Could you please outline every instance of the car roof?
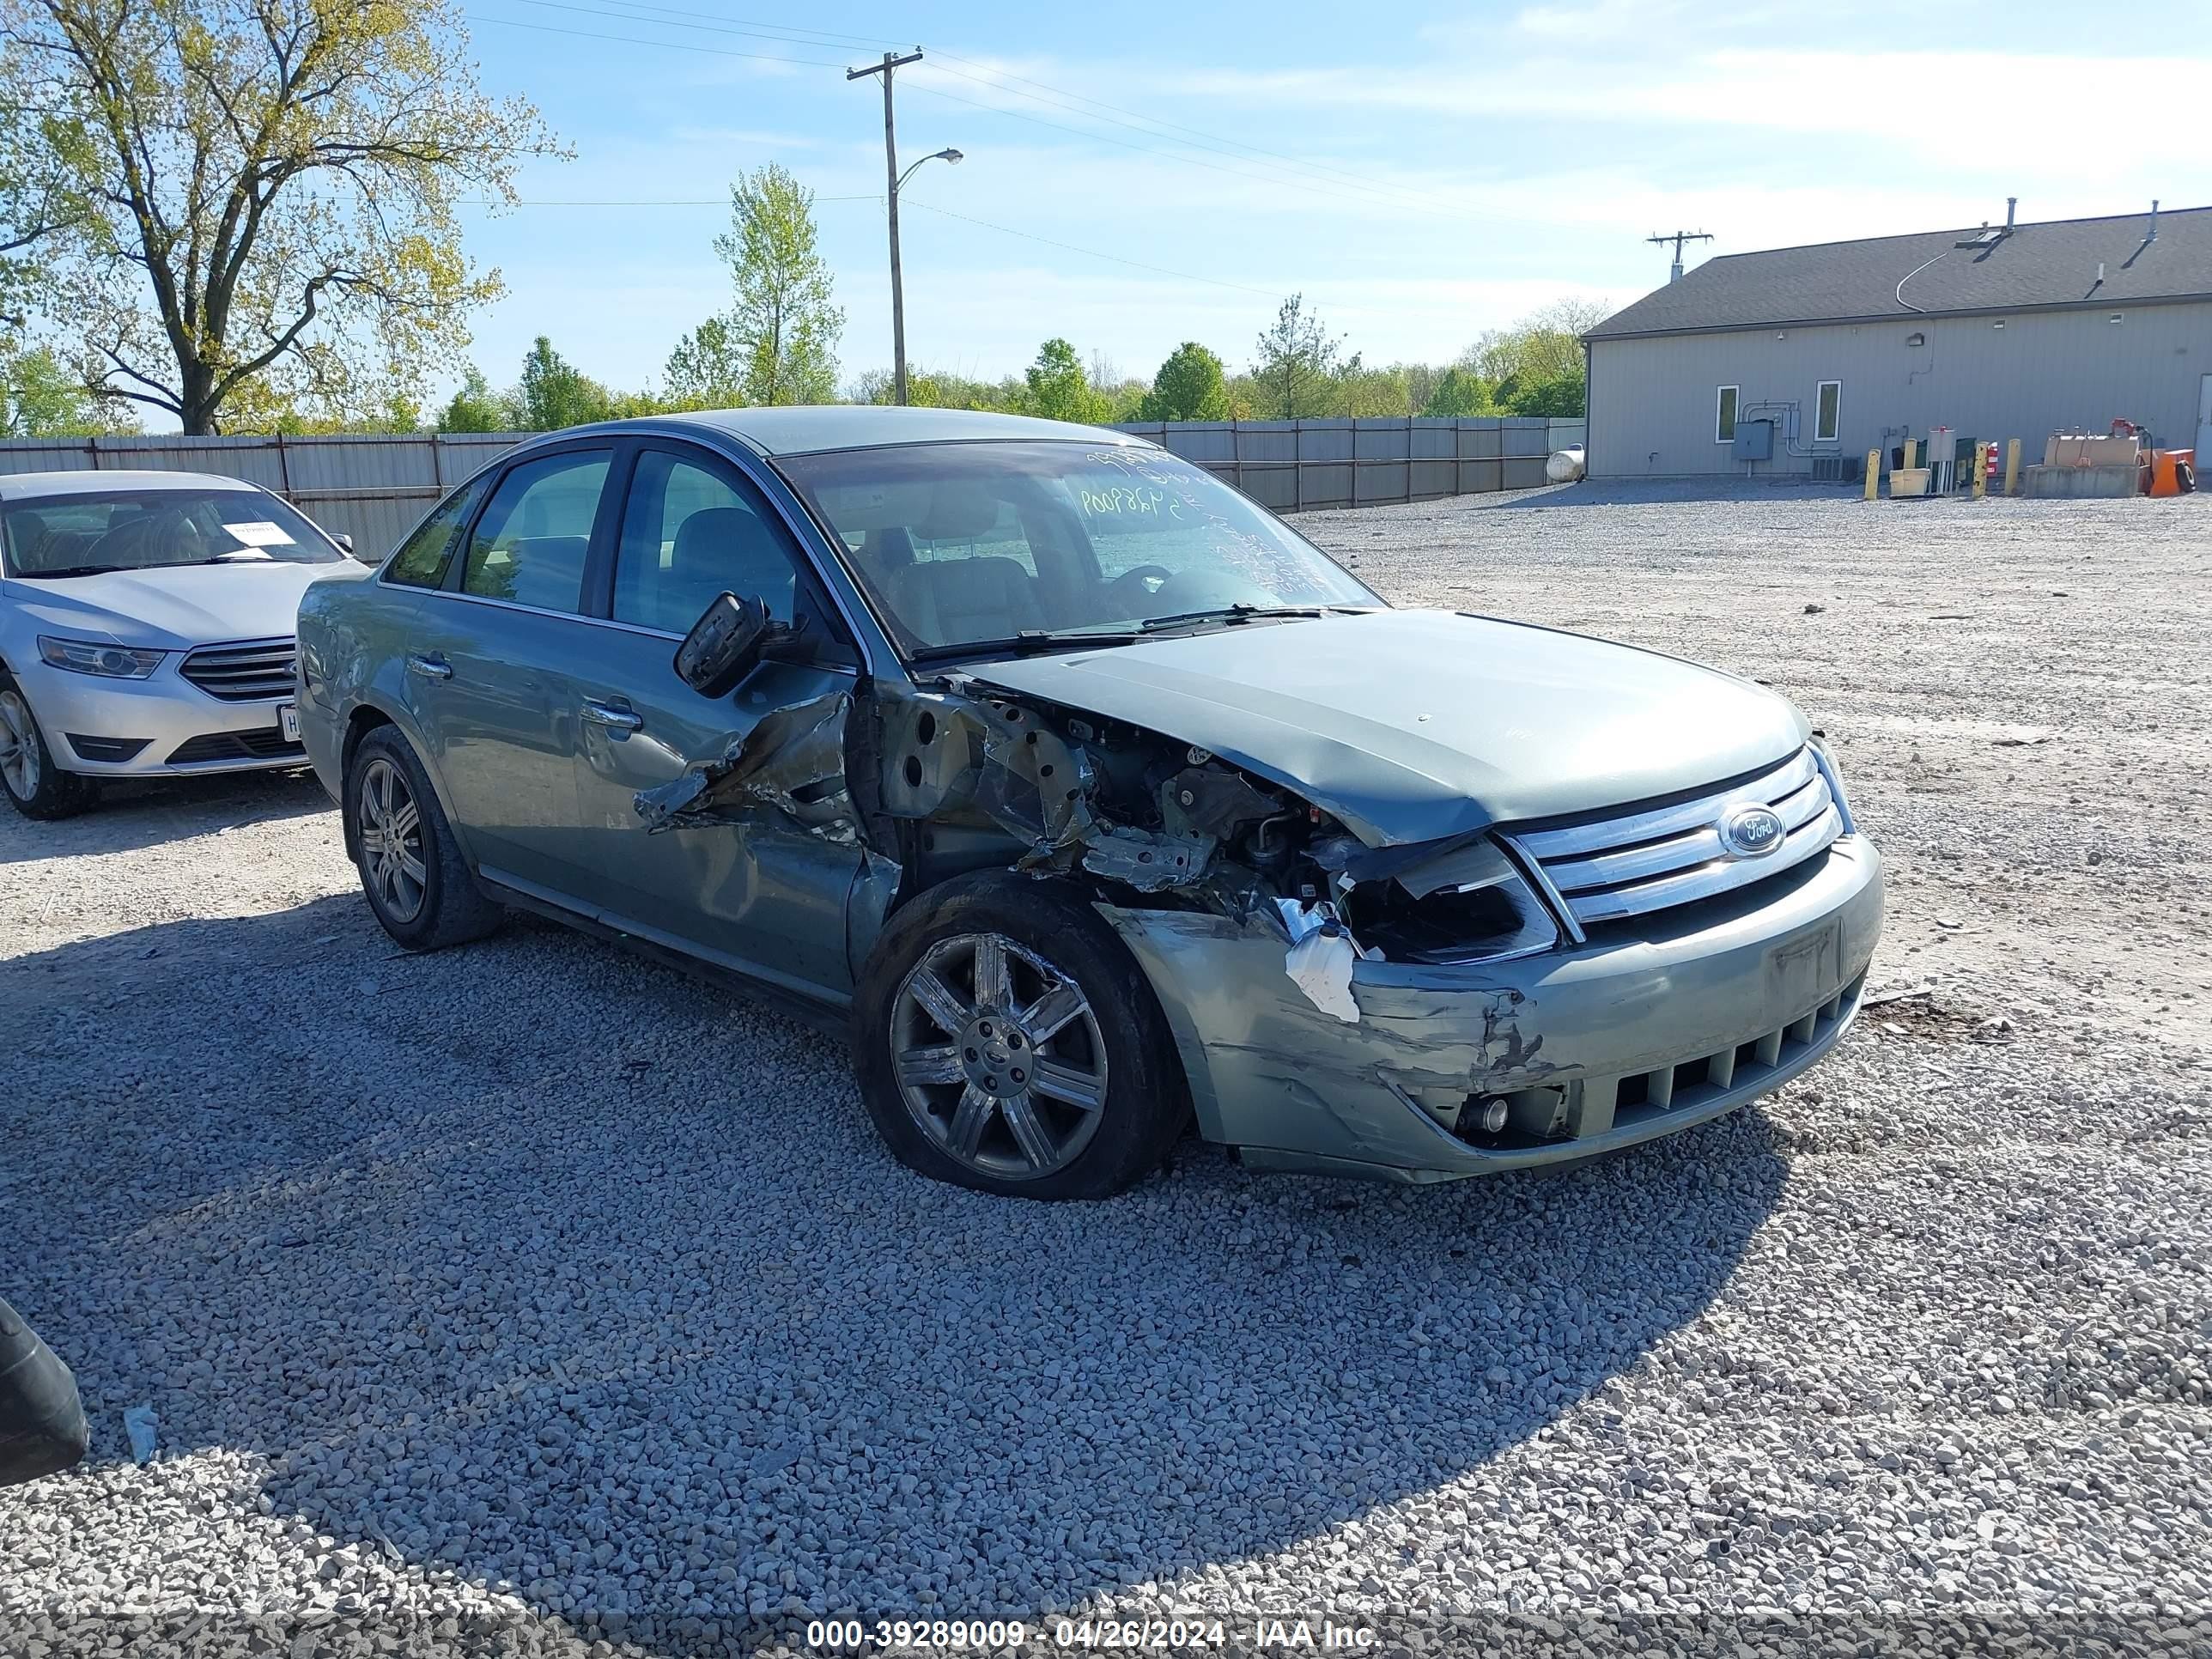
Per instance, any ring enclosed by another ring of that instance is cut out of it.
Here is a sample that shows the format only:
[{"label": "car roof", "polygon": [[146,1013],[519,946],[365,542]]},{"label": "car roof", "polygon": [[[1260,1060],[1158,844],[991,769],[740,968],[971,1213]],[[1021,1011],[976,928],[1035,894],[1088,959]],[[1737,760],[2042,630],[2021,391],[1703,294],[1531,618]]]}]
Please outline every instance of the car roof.
[{"label": "car roof", "polygon": [[221,475],[163,470],[95,470],[86,469],[0,475],[0,501],[64,495],[172,489],[204,491],[211,488],[251,491],[259,488],[247,481]]},{"label": "car roof", "polygon": [[763,455],[783,456],[817,452],[919,443],[967,441],[1055,440],[1091,443],[1140,444],[1145,441],[1099,427],[988,411],[884,405],[803,405],[740,409],[652,416],[613,424],[628,430],[660,427],[708,426],[733,436]]}]

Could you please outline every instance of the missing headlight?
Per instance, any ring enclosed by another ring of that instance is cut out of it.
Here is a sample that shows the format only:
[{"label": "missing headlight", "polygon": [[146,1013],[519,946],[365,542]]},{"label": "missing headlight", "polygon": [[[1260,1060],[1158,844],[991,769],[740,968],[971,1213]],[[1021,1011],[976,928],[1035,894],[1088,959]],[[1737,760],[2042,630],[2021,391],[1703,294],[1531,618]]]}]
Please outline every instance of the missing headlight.
[{"label": "missing headlight", "polygon": [[1558,941],[1557,927],[1529,890],[1516,877],[1465,888],[1437,890],[1416,898],[1397,880],[1357,884],[1343,895],[1340,908],[1355,939],[1392,960],[1436,963],[1477,962],[1548,949]]}]

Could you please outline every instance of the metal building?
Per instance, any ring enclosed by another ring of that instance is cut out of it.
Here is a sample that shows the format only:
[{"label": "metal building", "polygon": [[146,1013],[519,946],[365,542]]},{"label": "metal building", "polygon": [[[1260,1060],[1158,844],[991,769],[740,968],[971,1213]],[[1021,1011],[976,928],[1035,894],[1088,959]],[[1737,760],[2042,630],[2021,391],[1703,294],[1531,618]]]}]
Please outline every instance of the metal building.
[{"label": "metal building", "polygon": [[2116,417],[2147,427],[2157,445],[2212,453],[2212,207],[2161,213],[2112,217],[2006,224],[1716,257],[1589,331],[1588,469],[1592,477],[1859,477],[1866,454],[1948,426],[1960,441],[2021,439],[2025,461],[2038,462],[2052,432],[2106,430]]}]

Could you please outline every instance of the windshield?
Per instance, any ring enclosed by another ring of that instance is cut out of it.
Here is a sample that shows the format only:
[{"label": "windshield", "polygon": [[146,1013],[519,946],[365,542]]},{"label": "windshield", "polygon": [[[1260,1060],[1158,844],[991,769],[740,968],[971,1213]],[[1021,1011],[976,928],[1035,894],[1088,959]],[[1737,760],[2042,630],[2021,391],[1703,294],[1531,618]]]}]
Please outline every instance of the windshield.
[{"label": "windshield", "polygon": [[279,562],[323,563],[341,562],[344,556],[296,510],[277,497],[254,490],[184,488],[68,495],[9,502],[4,508],[7,574],[32,579],[204,564]]},{"label": "windshield", "polygon": [[1133,633],[1185,622],[1194,627],[1278,610],[1380,606],[1381,600],[1316,548],[1196,465],[1150,447],[1046,441],[908,445],[786,458],[780,466],[844,544],[852,566],[908,654],[936,655],[1021,640]]}]

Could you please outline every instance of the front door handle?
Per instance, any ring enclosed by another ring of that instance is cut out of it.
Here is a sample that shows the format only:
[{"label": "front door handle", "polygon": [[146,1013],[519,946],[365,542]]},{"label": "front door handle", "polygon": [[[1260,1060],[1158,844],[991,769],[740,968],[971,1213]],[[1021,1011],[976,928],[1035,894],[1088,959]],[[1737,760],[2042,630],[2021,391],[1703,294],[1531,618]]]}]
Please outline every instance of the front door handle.
[{"label": "front door handle", "polygon": [[630,708],[586,699],[583,705],[583,718],[588,722],[624,732],[635,732],[641,729],[644,723],[641,716]]},{"label": "front door handle", "polygon": [[452,678],[453,668],[440,657],[410,654],[406,658],[406,665],[410,672],[431,679],[446,680]]}]

